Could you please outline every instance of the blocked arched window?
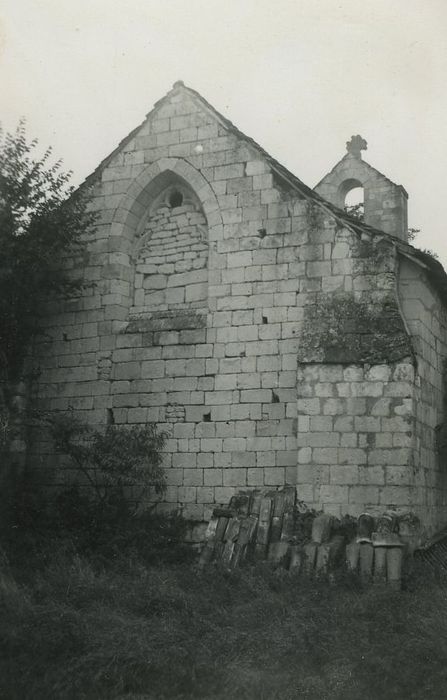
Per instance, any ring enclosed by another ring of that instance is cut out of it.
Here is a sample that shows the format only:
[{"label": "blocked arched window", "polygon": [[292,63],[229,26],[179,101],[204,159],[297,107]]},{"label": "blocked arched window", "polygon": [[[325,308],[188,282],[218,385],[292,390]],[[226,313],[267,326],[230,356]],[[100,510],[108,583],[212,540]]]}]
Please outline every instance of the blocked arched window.
[{"label": "blocked arched window", "polygon": [[153,199],[143,217],[137,232],[137,239],[135,253],[135,289],[132,315],[141,316],[151,312],[168,311],[192,308],[198,309],[207,307],[208,289],[208,228],[206,219],[199,201],[193,189],[181,178],[171,173],[161,173],[154,189],[158,193]]}]

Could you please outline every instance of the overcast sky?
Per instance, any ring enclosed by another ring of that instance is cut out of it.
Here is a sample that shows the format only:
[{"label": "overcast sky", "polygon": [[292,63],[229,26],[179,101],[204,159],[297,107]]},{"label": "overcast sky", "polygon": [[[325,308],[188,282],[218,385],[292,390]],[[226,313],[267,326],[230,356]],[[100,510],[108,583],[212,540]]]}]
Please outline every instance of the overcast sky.
[{"label": "overcast sky", "polygon": [[43,146],[51,145],[80,183],[179,79],[192,87],[312,188],[345,153],[345,141],[358,132],[369,142],[365,159],[409,192],[409,225],[422,229],[416,244],[436,251],[447,266],[446,208],[447,118],[447,0],[2,0],[0,7],[0,121],[10,130],[22,115],[27,118],[29,137],[37,137]]}]

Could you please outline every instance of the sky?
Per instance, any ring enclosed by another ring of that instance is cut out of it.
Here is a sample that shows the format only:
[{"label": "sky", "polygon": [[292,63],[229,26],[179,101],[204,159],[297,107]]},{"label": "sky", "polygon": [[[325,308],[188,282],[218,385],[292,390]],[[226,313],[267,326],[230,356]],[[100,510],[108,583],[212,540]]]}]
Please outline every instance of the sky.
[{"label": "sky", "polygon": [[415,244],[435,252],[447,268],[447,243],[443,187],[446,180],[447,145],[447,0],[224,0],[12,0],[0,0],[0,121],[5,129],[13,130],[22,116],[26,118],[29,137],[37,137],[43,148],[50,145],[73,173],[74,185],[82,181],[150,111],[154,103],[169,91],[175,81],[181,79],[312,188],[345,153],[345,142],[359,132],[369,143],[364,159],[409,192],[409,226],[421,229]]}]

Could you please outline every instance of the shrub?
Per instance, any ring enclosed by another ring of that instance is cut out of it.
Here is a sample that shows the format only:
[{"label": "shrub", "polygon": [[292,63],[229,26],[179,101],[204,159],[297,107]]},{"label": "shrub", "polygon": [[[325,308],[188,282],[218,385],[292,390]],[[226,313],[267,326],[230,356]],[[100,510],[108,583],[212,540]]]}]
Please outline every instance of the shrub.
[{"label": "shrub", "polygon": [[11,504],[6,510],[10,514],[3,526],[2,540],[10,551],[20,552],[23,557],[34,556],[35,552],[47,550],[50,542],[65,540],[70,551],[95,552],[104,560],[118,558],[123,551],[127,557],[142,554],[148,560],[155,552],[166,548],[167,540],[178,541],[182,523],[150,517],[151,512],[166,489],[165,475],[162,465],[162,449],[167,436],[153,424],[141,426],[107,426],[102,431],[82,423],[70,414],[56,416],[40,415],[39,425],[50,429],[56,450],[60,453],[60,465],[55,469],[56,482],[53,486],[42,483],[39,470],[30,467],[16,483],[11,496]]},{"label": "shrub", "polygon": [[115,504],[133,502],[135,512],[148,495],[162,495],[166,489],[165,477],[162,465],[162,451],[167,435],[151,422],[141,426],[123,426],[109,425],[103,430],[98,430],[79,420],[69,413],[46,417],[56,450],[69,458],[70,466],[82,479],[87,495],[94,507],[100,511]]}]

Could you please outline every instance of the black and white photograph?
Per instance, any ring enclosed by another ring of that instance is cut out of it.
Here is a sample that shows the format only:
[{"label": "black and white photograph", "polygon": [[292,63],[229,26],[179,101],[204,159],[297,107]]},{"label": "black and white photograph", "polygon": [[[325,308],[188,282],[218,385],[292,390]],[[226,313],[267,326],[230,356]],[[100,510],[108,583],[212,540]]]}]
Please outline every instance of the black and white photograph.
[{"label": "black and white photograph", "polygon": [[447,239],[443,189],[447,174],[447,3],[443,0],[76,0],[2,0],[0,10],[0,699],[6,700],[442,700],[447,698]]}]

